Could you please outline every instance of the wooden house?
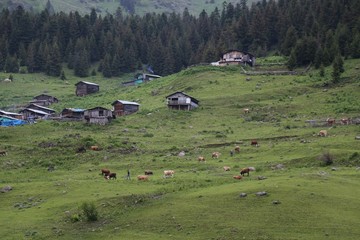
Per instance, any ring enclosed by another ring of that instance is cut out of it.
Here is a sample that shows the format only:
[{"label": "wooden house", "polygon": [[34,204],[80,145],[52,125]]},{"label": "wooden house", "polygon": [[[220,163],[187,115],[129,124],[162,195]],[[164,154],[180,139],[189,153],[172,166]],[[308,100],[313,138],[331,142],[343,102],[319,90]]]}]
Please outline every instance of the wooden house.
[{"label": "wooden house", "polygon": [[153,74],[145,73],[139,73],[134,76],[134,80],[122,83],[123,86],[132,86],[140,84],[146,82],[151,81],[158,78],[161,78],[161,76]]},{"label": "wooden house", "polygon": [[49,95],[44,94],[40,94],[40,95],[34,97],[32,101],[29,102],[32,103],[42,106],[48,106],[54,103],[58,103],[60,101],[57,98]]},{"label": "wooden house", "polygon": [[72,108],[66,108],[61,111],[60,116],[63,120],[64,119],[80,120],[84,119],[84,114],[85,110],[84,109]]},{"label": "wooden house", "polygon": [[31,121],[37,119],[49,119],[47,118],[51,115],[49,113],[39,110],[28,108],[26,108],[20,111],[21,114],[22,112],[23,118],[23,119]]},{"label": "wooden house", "polygon": [[87,123],[90,123],[104,125],[108,123],[110,123],[113,118],[113,115],[111,110],[101,107],[96,107],[94,108],[85,110],[84,114],[84,118]]},{"label": "wooden house", "polygon": [[95,93],[99,91],[99,85],[94,83],[83,81],[81,81],[75,84],[76,88],[76,96],[83,96],[88,94]]},{"label": "wooden house", "polygon": [[121,116],[131,114],[138,111],[140,106],[138,103],[134,102],[127,101],[121,100],[117,100],[112,103],[113,108],[113,112],[114,116]]},{"label": "wooden house", "polygon": [[224,53],[221,59],[217,63],[217,65],[221,66],[234,65],[242,64],[252,66],[256,65],[255,64],[255,58],[252,54],[245,52],[237,50],[229,50],[228,52]]},{"label": "wooden house", "polygon": [[0,110],[0,115],[10,117],[10,118],[21,119],[23,118],[23,115],[18,113],[9,112],[2,110]]},{"label": "wooden house", "polygon": [[31,103],[25,107],[28,109],[32,109],[41,111],[47,113],[49,115],[53,115],[55,114],[55,110],[53,110],[53,109],[42,106],[32,103]]},{"label": "wooden house", "polygon": [[167,96],[166,96],[168,108],[170,109],[181,110],[191,110],[198,107],[199,101],[196,99],[182,92],[176,92],[172,94]]}]

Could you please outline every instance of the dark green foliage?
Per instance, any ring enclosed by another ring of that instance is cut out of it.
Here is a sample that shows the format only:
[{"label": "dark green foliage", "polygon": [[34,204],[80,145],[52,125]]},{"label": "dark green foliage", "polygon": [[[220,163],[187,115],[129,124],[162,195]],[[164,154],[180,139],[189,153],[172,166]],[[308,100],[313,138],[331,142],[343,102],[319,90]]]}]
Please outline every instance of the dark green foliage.
[{"label": "dark green foliage", "polygon": [[98,220],[98,212],[94,203],[90,202],[84,202],[80,207],[81,211],[85,218],[88,222],[93,222]]},{"label": "dark green foliage", "polygon": [[331,154],[330,153],[328,150],[327,152],[324,152],[320,157],[319,155],[319,160],[320,160],[322,165],[327,166],[333,164],[334,160],[334,156]]},{"label": "dark green foliage", "polygon": [[333,66],[332,77],[332,82],[336,84],[337,83],[340,81],[340,75],[344,72],[343,63],[342,57],[339,54],[334,60]]}]

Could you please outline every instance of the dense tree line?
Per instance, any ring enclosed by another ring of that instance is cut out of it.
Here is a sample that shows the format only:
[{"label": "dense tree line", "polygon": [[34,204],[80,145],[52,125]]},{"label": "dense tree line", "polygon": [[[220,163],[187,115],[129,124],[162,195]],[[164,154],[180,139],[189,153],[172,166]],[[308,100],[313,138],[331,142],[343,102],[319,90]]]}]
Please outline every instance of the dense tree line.
[{"label": "dense tree line", "polygon": [[43,72],[52,76],[60,76],[62,72],[62,64],[66,64],[79,77],[88,76],[94,63],[99,63],[97,69],[106,77],[118,76],[123,73],[132,72],[146,64],[151,65],[156,74],[165,75],[177,72],[190,65],[205,62],[218,61],[222,53],[230,49],[239,49],[261,57],[270,53],[282,54],[289,57],[288,68],[313,63],[315,67],[328,66],[339,56],[347,58],[360,58],[360,1],[356,0],[263,0],[248,7],[247,0],[241,0],[237,5],[223,3],[222,10],[216,9],[210,13],[202,11],[198,17],[190,15],[186,8],[182,14],[161,14],[149,13],[143,16],[133,15],[124,15],[120,7],[114,15],[99,16],[94,9],[89,14],[82,16],[77,12],[66,14],[62,12],[51,14],[46,9],[38,14],[24,11],[20,6],[13,12],[4,9],[0,14],[0,70],[8,72],[26,71],[30,73]]}]

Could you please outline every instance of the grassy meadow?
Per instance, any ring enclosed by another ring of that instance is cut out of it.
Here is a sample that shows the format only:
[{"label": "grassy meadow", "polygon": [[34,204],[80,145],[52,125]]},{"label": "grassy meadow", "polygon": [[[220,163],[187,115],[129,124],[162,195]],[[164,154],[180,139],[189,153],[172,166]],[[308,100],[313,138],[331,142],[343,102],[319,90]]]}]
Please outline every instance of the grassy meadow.
[{"label": "grassy meadow", "polygon": [[[360,118],[360,60],[346,60],[341,83],[336,85],[328,84],[331,79],[331,67],[327,68],[325,77],[320,77],[318,70],[312,69],[303,76],[277,76],[271,75],[247,76],[237,67],[222,68],[198,66],[142,85],[130,87],[121,87],[121,82],[130,80],[131,75],[108,79],[102,78],[100,74],[83,79],[76,78],[66,69],[66,81],[39,74],[13,74],[14,82],[2,82],[9,74],[0,73],[0,109],[16,111],[37,95],[44,93],[57,97],[61,102],[49,106],[59,112],[65,107],[86,108],[101,106],[109,108],[115,99],[135,101],[141,105],[138,113],[115,119],[107,126],[89,125],[82,122],[40,121],[32,125],[0,128],[0,149],[7,152],[7,156],[0,156],[0,189],[11,185],[12,191],[0,194],[0,239],[142,239],[146,240],[179,239],[212,239],[216,240],[247,239],[360,239],[360,207],[360,141],[354,138],[360,135],[359,124],[327,126],[323,121],[328,118]],[[165,96],[181,90],[200,101],[200,106],[192,111],[175,111],[167,109]],[[99,93],[81,97],[75,97],[75,83],[82,80],[100,84]],[[83,203],[92,204],[98,221],[87,221]],[[105,180],[100,174],[100,168],[108,168],[119,176],[116,180]],[[241,169],[251,166],[257,170],[239,180],[232,179]],[[144,173],[147,168],[154,172],[147,182],[137,181],[136,176]],[[84,146],[89,149],[90,145],[98,145],[102,151],[76,152],[79,147]],[[173,178],[163,178],[163,171],[169,169],[176,170]],[[328,137],[320,137],[316,134],[323,129],[328,130]],[[218,159],[210,158],[213,151],[222,153]],[[240,153],[229,154],[236,145],[240,146]],[[259,141],[259,147],[250,146],[251,139]],[[197,159],[201,155],[206,158],[206,163],[199,163]],[[124,179],[129,168],[131,173],[131,180]],[[316,126],[311,126],[306,120],[316,120]],[[222,166],[231,166],[231,171],[225,172]],[[256,193],[265,191],[267,196],[257,196]],[[251,113],[245,114],[242,108],[249,108]],[[332,164],[326,164],[326,156],[332,160]],[[246,193],[247,197],[240,197],[240,193]],[[49,166],[54,167],[54,171],[48,171]],[[186,156],[178,156],[183,151]]]}]

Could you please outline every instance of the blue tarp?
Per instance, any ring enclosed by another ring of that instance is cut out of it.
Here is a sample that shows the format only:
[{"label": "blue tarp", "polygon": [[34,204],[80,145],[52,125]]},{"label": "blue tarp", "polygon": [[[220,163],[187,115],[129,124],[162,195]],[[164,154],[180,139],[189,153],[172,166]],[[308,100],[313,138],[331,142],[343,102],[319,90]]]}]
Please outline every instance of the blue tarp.
[{"label": "blue tarp", "polygon": [[15,126],[22,125],[27,123],[26,121],[17,119],[15,120],[16,119],[11,119],[2,117],[1,119],[0,117],[0,126],[5,127],[11,126]]}]

